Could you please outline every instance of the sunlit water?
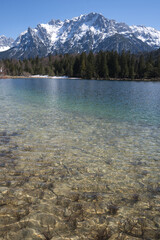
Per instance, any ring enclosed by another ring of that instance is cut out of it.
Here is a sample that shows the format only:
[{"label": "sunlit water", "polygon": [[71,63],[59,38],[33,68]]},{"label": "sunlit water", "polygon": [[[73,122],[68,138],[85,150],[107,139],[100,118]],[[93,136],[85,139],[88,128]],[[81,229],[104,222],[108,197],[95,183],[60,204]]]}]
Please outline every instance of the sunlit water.
[{"label": "sunlit water", "polygon": [[[54,193],[65,196],[73,192],[95,192],[101,194],[103,199],[103,207],[108,204],[113,204],[118,206],[120,216],[126,218],[132,214],[135,216],[142,216],[146,210],[153,203],[155,211],[149,214],[156,216],[160,200],[159,196],[160,190],[159,182],[160,152],[160,83],[144,82],[105,81],[58,79],[0,79],[0,125],[1,141],[0,148],[2,152],[2,157],[0,170],[2,174],[6,171],[10,180],[12,175],[13,170],[9,162],[5,169],[5,160],[4,151],[11,151],[13,157],[16,163],[15,170],[21,172],[23,176],[29,172],[34,172],[34,177],[30,177],[29,182],[32,186],[42,182],[42,176],[49,176],[49,182],[54,181]],[[138,202],[133,206],[126,204],[133,199]],[[24,188],[27,192],[28,183]],[[9,139],[3,142],[3,138]]]}]

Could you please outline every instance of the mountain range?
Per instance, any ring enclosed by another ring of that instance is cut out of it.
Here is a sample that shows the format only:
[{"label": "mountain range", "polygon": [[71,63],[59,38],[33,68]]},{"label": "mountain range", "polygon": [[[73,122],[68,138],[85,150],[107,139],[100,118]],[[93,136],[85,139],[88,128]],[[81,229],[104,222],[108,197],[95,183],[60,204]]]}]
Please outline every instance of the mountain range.
[{"label": "mountain range", "polygon": [[133,53],[144,52],[148,52],[160,48],[160,31],[157,30],[151,27],[139,26],[134,25],[130,26],[124,23],[120,23],[114,20],[109,20],[102,15],[97,13],[91,13],[79,16],[71,19],[62,21],[53,19],[46,24],[38,24],[36,28],[29,28],[24,32],[14,41],[12,39],[8,39],[3,36],[0,37],[0,58],[16,58],[20,59],[29,58],[37,56],[42,57],[52,54],[79,53],[92,51],[97,52],[101,50],[106,51],[116,50],[119,54],[123,50]]}]

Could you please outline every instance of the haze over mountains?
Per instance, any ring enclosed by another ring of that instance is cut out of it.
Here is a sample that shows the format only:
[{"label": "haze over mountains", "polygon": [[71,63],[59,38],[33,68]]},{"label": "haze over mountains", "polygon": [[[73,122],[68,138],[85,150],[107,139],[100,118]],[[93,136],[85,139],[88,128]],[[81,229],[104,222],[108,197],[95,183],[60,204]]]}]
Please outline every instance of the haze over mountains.
[{"label": "haze over mountains", "polygon": [[62,21],[58,20],[52,20],[46,24],[38,24],[36,28],[29,28],[24,32],[13,42],[13,39],[8,39],[3,36],[0,37],[0,52],[0,58],[18,58],[20,59],[34,57],[36,56],[43,57],[49,54],[80,53],[84,51],[88,53],[91,49],[95,53],[101,50],[106,51],[115,50],[120,53],[122,50],[129,51],[132,53],[151,51],[160,48],[160,31],[150,27],[140,26],[129,26],[125,23],[121,23],[106,18],[102,15],[97,13],[91,13],[89,14],[83,15],[71,19]]}]

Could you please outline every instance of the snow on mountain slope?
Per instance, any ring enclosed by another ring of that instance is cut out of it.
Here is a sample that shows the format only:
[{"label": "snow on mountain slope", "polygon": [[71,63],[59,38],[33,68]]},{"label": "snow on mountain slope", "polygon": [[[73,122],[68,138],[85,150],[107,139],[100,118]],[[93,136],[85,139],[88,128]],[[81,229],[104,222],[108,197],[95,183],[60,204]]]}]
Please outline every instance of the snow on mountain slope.
[{"label": "snow on mountain slope", "polygon": [[6,51],[11,48],[8,46],[1,46],[0,48],[0,52]]},{"label": "snow on mountain slope", "polygon": [[[59,21],[55,22],[57,21],[53,22],[51,22],[47,24],[39,24],[38,27],[37,27],[40,32],[42,31],[42,33],[46,33],[47,37],[48,35],[48,39],[50,42],[50,44],[52,44],[56,41],[58,40],[59,32],[62,26],[63,26],[63,22]],[[41,37],[41,35],[38,36]]]},{"label": "snow on mountain slope", "polygon": [[134,26],[130,26],[130,27],[132,31],[136,37],[144,42],[145,42],[152,47],[159,48],[160,46],[160,31],[157,30],[151,27],[139,26],[132,25]]},{"label": "snow on mountain slope", "polygon": [[8,38],[3,35],[1,36],[0,37],[0,52],[6,51],[6,50],[10,49],[13,45],[14,40],[12,38]]}]

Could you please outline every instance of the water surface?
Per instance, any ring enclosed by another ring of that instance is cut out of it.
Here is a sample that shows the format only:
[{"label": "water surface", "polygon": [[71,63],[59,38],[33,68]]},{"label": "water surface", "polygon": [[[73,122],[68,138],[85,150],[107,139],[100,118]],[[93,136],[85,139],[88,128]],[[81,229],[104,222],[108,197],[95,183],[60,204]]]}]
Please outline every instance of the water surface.
[{"label": "water surface", "polygon": [[[37,208],[31,207],[29,216],[39,221],[39,213],[52,214],[58,224],[66,222],[66,213],[74,201],[68,197],[73,194],[79,194],[78,202],[82,205],[84,213],[82,226],[82,215],[75,216],[76,225],[74,235],[88,238],[89,231],[88,224],[92,227],[102,227],[99,217],[104,217],[103,225],[110,223],[110,235],[115,234],[119,231],[118,227],[122,220],[132,219],[140,224],[137,219],[146,219],[146,227],[152,219],[153,230],[149,232],[152,240],[156,236],[159,226],[157,225],[159,220],[158,215],[160,199],[159,173],[160,161],[160,82],[137,82],[55,79],[0,79],[0,131],[1,167],[2,193],[6,190],[8,195],[13,195],[10,190],[14,190],[17,198],[16,191],[32,199]],[[72,201],[69,205],[61,206],[64,212],[62,217],[60,213],[56,214],[57,208],[52,209],[58,195],[64,200]],[[37,226],[27,227],[35,231],[27,231],[28,237],[36,238],[41,232],[37,221]],[[54,199],[47,194],[50,189],[42,187],[46,184],[54,184]],[[73,234],[73,229],[67,226],[58,233],[65,239],[64,234]],[[38,197],[39,202],[35,203],[35,197],[31,189],[35,192],[40,191],[44,192],[42,198]],[[110,206],[117,208],[115,217],[111,210]],[[121,234],[130,234],[124,228],[126,221]],[[6,181],[10,181],[10,186],[6,185]],[[17,238],[17,232],[11,239]],[[140,233],[137,237],[145,237]],[[18,182],[23,182],[19,188]],[[94,196],[99,199],[95,201]],[[49,207],[44,207],[45,203]],[[12,232],[12,228],[7,231]],[[61,228],[56,225],[57,229]]]}]

